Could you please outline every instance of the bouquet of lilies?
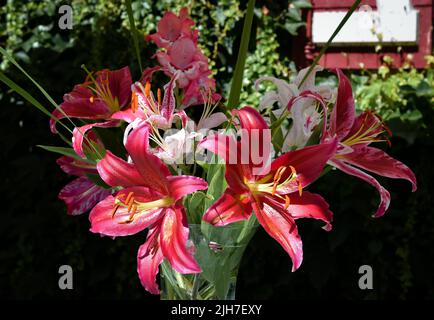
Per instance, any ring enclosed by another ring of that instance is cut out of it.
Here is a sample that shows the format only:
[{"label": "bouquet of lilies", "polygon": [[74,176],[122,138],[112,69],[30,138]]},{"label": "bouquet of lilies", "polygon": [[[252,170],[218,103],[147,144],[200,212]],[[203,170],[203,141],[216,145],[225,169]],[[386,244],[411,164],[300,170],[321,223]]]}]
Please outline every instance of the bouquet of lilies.
[{"label": "bouquet of lilies", "polygon": [[[368,111],[357,115],[350,81],[341,70],[331,70],[339,80],[337,88],[316,84],[315,75],[322,68],[314,65],[301,71],[289,82],[264,75],[255,82],[258,91],[263,81],[273,82],[277,90],[265,92],[256,106],[239,107],[228,102],[218,93],[206,57],[198,46],[198,34],[186,8],[177,13],[166,12],[159,22],[155,33],[145,37],[146,41],[155,43],[158,49],[154,56],[155,66],[144,70],[140,79],[133,81],[128,66],[115,70],[88,71],[83,83],[76,85],[50,115],[51,131],[66,140],[71,148],[49,147],[45,148],[64,154],[56,161],[65,173],[76,177],[60,191],[59,196],[66,204],[69,215],[79,215],[89,212],[90,231],[108,237],[143,235],[144,243],[138,248],[137,269],[140,282],[146,290],[167,299],[232,299],[237,270],[242,253],[257,227],[262,226],[267,233],[278,242],[291,258],[293,272],[302,265],[304,247],[295,222],[303,217],[321,220],[326,231],[332,230],[333,215],[326,200],[320,195],[306,190],[313,182],[333,168],[366,181],[379,191],[380,203],[373,216],[381,217],[390,205],[390,194],[369,172],[386,177],[407,179],[416,191],[416,178],[408,167],[370,144],[388,140],[390,132],[378,115]],[[161,89],[154,82],[156,72],[167,81]],[[72,141],[62,134],[59,125],[71,131]],[[63,123],[65,119],[75,124],[73,130]],[[156,281],[159,271],[162,279],[160,287]],[[77,126],[73,119],[80,119],[81,125]],[[11,80],[2,75],[3,82]]]}]

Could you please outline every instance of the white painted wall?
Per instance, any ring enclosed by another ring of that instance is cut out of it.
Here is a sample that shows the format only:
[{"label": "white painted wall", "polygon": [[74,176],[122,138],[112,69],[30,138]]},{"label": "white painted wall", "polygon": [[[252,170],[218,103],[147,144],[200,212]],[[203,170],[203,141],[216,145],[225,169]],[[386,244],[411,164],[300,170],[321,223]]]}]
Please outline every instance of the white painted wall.
[{"label": "white painted wall", "polygon": [[[349,18],[346,24],[334,40],[332,45],[369,45],[381,43],[384,45],[413,45],[417,44],[418,36],[418,11],[413,8],[409,0],[377,0],[377,11],[373,11],[369,6],[363,6]],[[325,44],[347,12],[337,12],[329,11],[327,12],[313,12],[312,32],[313,42],[317,44]]]}]

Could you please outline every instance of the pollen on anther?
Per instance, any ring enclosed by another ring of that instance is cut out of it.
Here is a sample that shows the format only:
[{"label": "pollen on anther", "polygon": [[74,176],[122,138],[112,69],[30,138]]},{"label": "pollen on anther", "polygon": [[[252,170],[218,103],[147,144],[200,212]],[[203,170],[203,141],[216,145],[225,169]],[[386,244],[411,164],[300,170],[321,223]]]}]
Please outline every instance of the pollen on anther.
[{"label": "pollen on anther", "polygon": [[285,195],[285,204],[284,208],[285,210],[289,207],[290,203],[290,197],[287,195]]},{"label": "pollen on anther", "polygon": [[148,97],[150,96],[151,86],[150,82],[148,80],[145,85],[145,96]]},{"label": "pollen on anther", "polygon": [[162,102],[161,97],[161,90],[162,89],[158,88],[157,93],[157,97],[158,105],[161,105],[161,100]]},{"label": "pollen on anther", "polygon": [[115,215],[120,205],[118,204],[116,204],[113,208],[112,212],[111,213],[111,214],[112,219]]},{"label": "pollen on anther", "polygon": [[303,189],[301,182],[298,182],[298,187],[299,195],[301,198]]},{"label": "pollen on anther", "polygon": [[130,204],[130,201],[134,194],[134,192],[129,192],[127,197],[125,201],[125,204],[128,205]]}]

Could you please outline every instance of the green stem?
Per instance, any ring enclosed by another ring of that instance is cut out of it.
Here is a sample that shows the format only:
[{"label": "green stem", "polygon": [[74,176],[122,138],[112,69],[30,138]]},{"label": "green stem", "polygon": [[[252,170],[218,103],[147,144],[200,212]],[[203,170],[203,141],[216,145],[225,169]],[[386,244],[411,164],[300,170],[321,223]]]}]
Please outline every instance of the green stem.
[{"label": "green stem", "polygon": [[126,0],[126,7],[129,20],[130,27],[134,44],[137,57],[141,73],[142,72],[143,72],[142,62],[141,60],[139,43],[138,39],[138,35],[136,27],[133,13],[132,9],[131,0]]},{"label": "green stem", "polygon": [[243,77],[245,64],[249,42],[253,17],[255,0],[249,0],[245,17],[240,46],[238,53],[237,60],[232,81],[228,103],[228,108],[232,109],[237,107],[239,103],[240,93],[241,93]]},{"label": "green stem", "polygon": [[199,274],[195,274],[194,277],[192,289],[191,296],[191,300],[197,300],[197,296],[199,288],[200,281],[199,276]]},{"label": "green stem", "polygon": [[360,4],[361,0],[356,0],[351,7],[340,23],[326,43],[322,48],[319,53],[315,58],[307,72],[302,80],[299,85],[299,89],[307,79],[321,58],[329,47],[333,40],[343,27]]}]

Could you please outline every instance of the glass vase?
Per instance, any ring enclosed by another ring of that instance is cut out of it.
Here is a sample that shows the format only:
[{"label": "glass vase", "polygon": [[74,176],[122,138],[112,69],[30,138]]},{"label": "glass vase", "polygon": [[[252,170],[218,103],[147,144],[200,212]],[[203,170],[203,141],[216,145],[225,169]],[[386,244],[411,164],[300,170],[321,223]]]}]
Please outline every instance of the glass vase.
[{"label": "glass vase", "polygon": [[206,223],[189,225],[190,233],[189,244],[193,249],[194,255],[203,272],[196,274],[181,274],[172,269],[169,262],[166,260],[160,265],[160,289],[161,287],[160,299],[165,300],[234,300],[238,271],[242,256],[248,244],[256,229],[255,221],[249,221],[237,223],[222,227],[214,227]]}]

